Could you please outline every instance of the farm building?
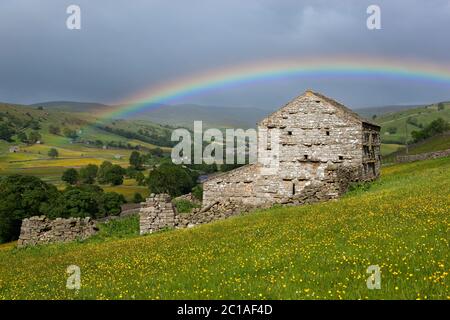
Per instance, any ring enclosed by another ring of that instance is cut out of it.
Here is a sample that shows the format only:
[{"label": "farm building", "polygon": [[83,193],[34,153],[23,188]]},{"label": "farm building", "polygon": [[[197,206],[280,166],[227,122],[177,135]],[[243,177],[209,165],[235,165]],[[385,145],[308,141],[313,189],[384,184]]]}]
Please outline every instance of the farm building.
[{"label": "farm building", "polygon": [[256,206],[270,205],[276,203],[289,204],[298,204],[326,200],[336,198],[347,190],[350,183],[376,179],[379,175],[381,159],[380,152],[380,126],[364,119],[343,105],[321,94],[310,91],[304,93],[258,123],[258,159],[256,163],[247,165],[212,178],[203,183],[203,207],[216,202],[234,201]]}]

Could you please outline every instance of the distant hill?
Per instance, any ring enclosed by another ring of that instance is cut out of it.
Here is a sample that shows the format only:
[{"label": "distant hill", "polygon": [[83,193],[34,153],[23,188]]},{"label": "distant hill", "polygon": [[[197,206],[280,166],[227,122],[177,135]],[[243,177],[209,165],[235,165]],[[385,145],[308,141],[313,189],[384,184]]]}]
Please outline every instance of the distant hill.
[{"label": "distant hill", "polygon": [[[131,116],[130,119],[141,119],[150,121],[154,123],[164,124],[179,127],[193,128],[193,121],[203,121],[204,127],[208,128],[212,127],[225,128],[231,127],[240,128],[248,128],[255,127],[256,123],[272,111],[270,110],[257,108],[208,106],[204,105],[188,104],[168,105],[158,104],[144,112]],[[109,109],[110,106],[98,103],[61,101],[52,101],[33,104],[30,106],[35,107],[41,106],[48,109],[71,112],[78,112],[82,113]]]},{"label": "distant hill", "polygon": [[[0,141],[2,145],[9,144],[20,143],[17,136],[18,132],[24,132],[28,134],[32,131],[37,131],[41,136],[41,140],[56,147],[70,147],[73,143],[89,145],[96,143],[101,147],[106,144],[139,145],[150,148],[155,145],[162,146],[170,146],[171,128],[148,121],[140,120],[118,120],[110,121],[96,118],[85,111],[77,109],[81,113],[77,113],[70,111],[66,111],[54,104],[54,108],[47,105],[38,104],[34,106],[17,105],[0,103],[0,122],[17,134],[12,136],[10,143],[4,140]],[[66,130],[71,130],[76,132],[76,138],[69,137],[63,132]],[[75,104],[70,103],[65,105],[68,110],[76,105],[80,106],[88,104],[75,103]],[[58,127],[58,133],[52,133],[50,127]]]},{"label": "distant hill", "polygon": [[[177,127],[181,126],[191,128],[193,127],[193,122],[199,120],[203,121],[204,127],[208,128],[212,127],[225,128],[231,127],[238,128],[250,128],[255,127],[256,123],[276,109],[262,108],[219,106],[213,106],[193,104],[186,104],[170,105],[158,104],[148,110],[136,115],[131,116],[131,119],[142,119],[150,121],[154,123],[164,124]],[[60,101],[51,101],[33,104],[32,107],[42,106],[48,109],[64,111],[85,113],[93,110],[100,111],[109,109],[111,107],[106,104],[86,102]],[[417,105],[390,105],[356,109],[353,110],[365,118],[371,119],[373,115],[380,116],[401,111],[419,108],[425,106]]]},{"label": "distant hill", "polygon": [[192,129],[193,122],[199,120],[203,121],[205,127],[212,127],[225,128],[229,127],[240,128],[251,128],[255,127],[257,122],[265,117],[271,111],[257,108],[235,107],[228,107],[206,106],[189,104],[183,105],[168,105],[144,113],[141,117],[158,123],[167,124],[174,126],[184,126]]},{"label": "distant hill", "polygon": [[384,115],[388,113],[392,113],[410,109],[414,108],[423,107],[423,105],[390,105],[386,106],[379,106],[364,108],[360,108],[353,110],[356,112],[361,115],[361,116],[369,119],[373,117],[372,116],[376,115],[377,116]]},{"label": "distant hill", "polygon": [[392,112],[380,115],[374,121],[380,125],[381,125],[381,137],[383,143],[398,144],[403,144],[407,141],[411,141],[411,131],[418,131],[432,121],[441,118],[450,122],[450,102],[443,102],[441,103],[432,104],[425,106],[403,110],[396,112]]},{"label": "distant hill", "polygon": [[41,106],[47,109],[72,112],[89,112],[93,110],[99,110],[111,108],[108,105],[99,103],[91,102],[84,102],[62,101],[50,101],[48,102],[44,102],[32,104],[31,103],[30,107],[37,107]]}]

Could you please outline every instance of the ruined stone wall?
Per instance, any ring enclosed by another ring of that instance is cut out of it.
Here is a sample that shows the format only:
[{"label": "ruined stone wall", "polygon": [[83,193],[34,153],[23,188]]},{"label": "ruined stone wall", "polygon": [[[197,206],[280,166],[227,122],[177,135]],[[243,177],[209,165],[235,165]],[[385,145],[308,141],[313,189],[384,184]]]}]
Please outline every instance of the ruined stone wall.
[{"label": "ruined stone wall", "polygon": [[54,220],[51,220],[44,216],[34,216],[22,221],[20,236],[18,242],[18,247],[30,246],[60,242],[66,242],[86,239],[95,234],[98,230],[94,221],[89,218],[67,218],[69,219],[58,218]]},{"label": "ruined stone wall", "polygon": [[140,215],[140,234],[146,234],[156,232],[168,228],[186,228],[226,218],[249,211],[256,207],[248,205],[228,199],[222,202],[216,201],[202,208],[196,208],[190,213],[178,213],[168,194],[152,194],[145,202],[141,203]]},{"label": "ruined stone wall", "polygon": [[447,149],[447,150],[425,153],[415,155],[397,156],[396,160],[400,163],[417,161],[424,160],[433,159],[450,156],[450,149]]},{"label": "ruined stone wall", "polygon": [[216,201],[208,206],[201,209],[195,209],[190,213],[177,213],[175,220],[175,228],[187,228],[202,224],[224,219],[237,215],[248,212],[255,209],[255,206],[248,205],[238,202],[228,200],[224,202]]},{"label": "ruined stone wall", "polygon": [[166,194],[151,194],[149,198],[147,198],[145,202],[141,204],[141,208],[139,212],[140,222],[140,235],[150,233],[166,228],[175,227],[175,209],[173,204],[172,204],[170,196]]}]

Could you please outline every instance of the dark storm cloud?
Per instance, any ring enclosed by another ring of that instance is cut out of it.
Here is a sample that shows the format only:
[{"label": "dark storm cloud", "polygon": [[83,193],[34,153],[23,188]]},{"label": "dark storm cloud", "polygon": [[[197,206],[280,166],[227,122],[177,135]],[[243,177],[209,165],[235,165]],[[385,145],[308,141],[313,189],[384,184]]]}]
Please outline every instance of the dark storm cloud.
[{"label": "dark storm cloud", "polygon": [[[68,100],[110,102],[117,101],[158,83],[220,67],[267,59],[299,58],[316,55],[351,55],[355,54],[412,58],[439,63],[450,63],[450,43],[446,38],[450,29],[450,0],[425,1],[421,0],[388,1],[342,0],[338,1],[260,0],[178,0],[145,1],[105,0],[40,0],[3,0],[0,4],[0,101],[27,103],[49,100]],[[448,87],[396,81],[374,81],[301,79],[294,78],[205,93],[178,102],[189,102],[220,105],[255,106],[270,107],[277,106],[306,88],[320,90],[353,106],[437,101],[450,98]],[[72,31],[65,28],[66,8],[71,4],[78,4],[82,10],[82,30]],[[378,4],[382,10],[382,30],[370,31],[366,28],[366,7],[371,4]]]}]

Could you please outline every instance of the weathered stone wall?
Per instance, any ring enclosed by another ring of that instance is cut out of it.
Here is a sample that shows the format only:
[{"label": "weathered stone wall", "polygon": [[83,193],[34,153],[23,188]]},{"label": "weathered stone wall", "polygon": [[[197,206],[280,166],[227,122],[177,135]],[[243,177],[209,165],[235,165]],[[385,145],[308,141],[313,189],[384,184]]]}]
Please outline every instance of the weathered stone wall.
[{"label": "weathered stone wall", "polygon": [[145,202],[141,203],[140,216],[140,233],[144,234],[156,232],[168,228],[186,228],[201,224],[207,223],[213,221],[227,218],[234,215],[249,211],[256,207],[235,202],[229,199],[222,202],[216,201],[202,208],[196,208],[190,213],[178,213],[168,194],[160,194],[156,195],[152,194]]},{"label": "weathered stone wall", "polygon": [[450,156],[450,149],[447,149],[447,150],[425,153],[415,155],[397,156],[397,162],[403,163],[406,162],[410,162],[424,160],[433,159]]},{"label": "weathered stone wall", "polygon": [[203,183],[203,206],[205,207],[215,202],[219,199],[235,201],[253,205],[257,203],[255,187],[260,170],[257,164],[251,164],[236,169],[223,174],[218,175]]},{"label": "weathered stone wall", "polygon": [[226,202],[221,202],[217,201],[202,209],[195,209],[190,213],[177,213],[175,220],[175,228],[184,228],[211,222],[214,221],[223,219],[250,211],[256,208],[253,206],[235,202],[231,200],[224,201]]},{"label": "weathered stone wall", "polygon": [[150,233],[166,228],[175,227],[175,208],[171,201],[170,195],[164,194],[151,194],[149,198],[147,198],[145,202],[141,204],[141,208],[139,212],[140,222],[140,235]]},{"label": "weathered stone wall", "polygon": [[22,221],[20,236],[18,242],[18,247],[30,246],[60,242],[67,242],[86,239],[95,234],[98,230],[94,221],[89,218],[70,218],[66,219],[58,218],[54,220],[51,220],[44,216],[34,216]]}]

